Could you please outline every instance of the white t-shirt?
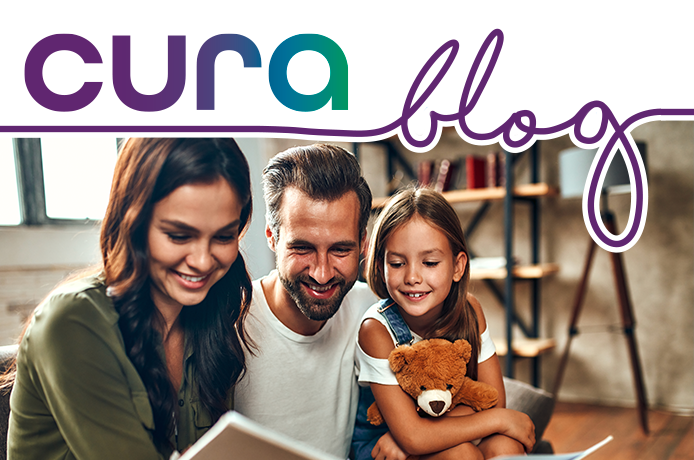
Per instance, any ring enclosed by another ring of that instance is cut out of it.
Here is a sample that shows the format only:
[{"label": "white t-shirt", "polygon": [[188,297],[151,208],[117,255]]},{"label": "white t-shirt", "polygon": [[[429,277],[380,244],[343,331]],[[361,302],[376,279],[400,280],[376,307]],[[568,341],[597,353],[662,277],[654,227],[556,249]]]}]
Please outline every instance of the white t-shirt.
[{"label": "white t-shirt", "polygon": [[[377,383],[385,385],[398,385],[395,375],[390,368],[388,360],[384,359],[375,358],[365,353],[358,344],[358,335],[357,337],[357,344],[356,361],[359,385],[363,386],[367,386],[371,383]],[[488,327],[481,335],[481,345],[478,357],[478,363],[483,362],[492,357],[496,351],[495,346],[490,336]],[[377,311],[381,303],[376,303],[370,307],[364,315],[360,323],[369,318],[375,319],[385,326],[395,345],[396,339],[393,333],[382,314]],[[410,330],[414,339],[414,343],[421,341],[423,338]]]},{"label": "white t-shirt", "polygon": [[245,324],[249,337],[259,346],[254,356],[246,352],[247,373],[236,386],[234,408],[242,414],[262,424],[338,457],[348,458],[359,394],[355,374],[355,339],[364,311],[377,300],[366,284],[357,282],[345,297],[338,311],[316,335],[306,336],[295,333],[279,321],[269,308],[259,279],[253,282],[253,298]]}]

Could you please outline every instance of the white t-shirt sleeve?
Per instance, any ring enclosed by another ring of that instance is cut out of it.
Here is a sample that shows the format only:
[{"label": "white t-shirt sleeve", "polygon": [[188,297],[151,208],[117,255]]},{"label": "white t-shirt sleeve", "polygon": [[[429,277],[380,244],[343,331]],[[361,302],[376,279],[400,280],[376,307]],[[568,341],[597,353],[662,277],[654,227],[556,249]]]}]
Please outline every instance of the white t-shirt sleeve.
[{"label": "white t-shirt sleeve", "polygon": [[478,359],[478,363],[481,363],[492,357],[496,353],[496,349],[492,339],[491,338],[488,326],[485,331],[481,335],[481,345],[479,354]]},{"label": "white t-shirt sleeve", "polygon": [[357,342],[356,356],[358,363],[359,372],[358,381],[361,386],[365,386],[371,383],[375,383],[387,385],[398,385],[395,375],[390,368],[389,363],[387,359],[381,359],[372,357],[366,354]]}]

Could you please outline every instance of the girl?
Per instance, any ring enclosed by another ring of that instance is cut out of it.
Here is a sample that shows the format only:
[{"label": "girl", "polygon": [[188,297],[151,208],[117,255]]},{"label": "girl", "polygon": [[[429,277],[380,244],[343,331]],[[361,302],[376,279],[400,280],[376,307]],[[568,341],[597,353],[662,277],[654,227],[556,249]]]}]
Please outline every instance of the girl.
[{"label": "girl", "polygon": [[60,286],[37,308],[21,340],[15,365],[0,380],[0,389],[13,385],[8,438],[8,459],[161,459],[194,443],[230,406],[231,388],[244,370],[244,319],[253,289],[239,248],[239,240],[250,221],[252,204],[248,164],[233,139],[128,139],[119,153],[106,214],[101,226],[102,265],[96,272]]},{"label": "girl", "polygon": [[[371,289],[380,297],[386,300],[371,307],[364,316],[358,338],[357,361],[360,369],[359,382],[363,386],[368,383],[397,446],[411,455],[420,455],[427,459],[486,459],[503,454],[521,454],[534,445],[534,426],[525,414],[505,409],[505,395],[500,367],[479,302],[467,292],[469,277],[469,258],[465,240],[458,217],[448,202],[439,194],[427,188],[403,190],[392,198],[377,219],[367,260],[366,275]],[[390,352],[403,341],[400,333],[395,333],[380,311],[379,306],[395,310],[415,341],[438,337],[450,340],[465,339],[471,344],[473,352],[467,371],[469,377],[493,385],[499,391],[499,402],[495,408],[477,413],[466,407],[459,406],[440,419],[422,418],[417,414],[415,401],[399,387],[387,361]],[[365,441],[363,415],[370,402],[362,397],[355,434],[355,458],[362,460],[372,456],[377,459],[392,458],[392,446],[385,442]],[[481,439],[477,446],[472,442]]]}]

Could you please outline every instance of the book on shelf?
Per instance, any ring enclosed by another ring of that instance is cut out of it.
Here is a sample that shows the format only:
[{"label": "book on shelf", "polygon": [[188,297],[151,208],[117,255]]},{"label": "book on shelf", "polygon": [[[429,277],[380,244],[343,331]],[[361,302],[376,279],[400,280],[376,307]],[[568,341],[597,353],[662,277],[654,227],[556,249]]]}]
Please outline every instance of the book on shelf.
[{"label": "book on shelf", "polygon": [[487,187],[498,187],[498,172],[497,161],[498,155],[495,151],[487,155],[486,168],[486,183]]},{"label": "book on shelf", "polygon": [[463,190],[467,188],[466,171],[466,166],[465,157],[461,157],[455,160],[456,168],[455,173],[451,181],[450,190]]},{"label": "book on shelf", "polygon": [[457,168],[456,162],[449,159],[438,159],[434,160],[423,160],[418,163],[417,168],[417,181],[420,186],[425,187],[432,187],[439,193],[450,190],[454,184]]},{"label": "book on shelf", "polygon": [[440,163],[438,173],[438,177],[434,189],[439,193],[451,190],[454,179],[456,175],[457,167],[456,162],[446,159],[442,159]]},{"label": "book on shelf", "polygon": [[417,181],[419,185],[423,187],[427,187],[431,185],[434,167],[434,161],[430,160],[423,160],[418,163],[417,168]]},{"label": "book on shelf", "polygon": [[497,167],[498,187],[506,187],[506,154],[502,152],[497,152]]},{"label": "book on shelf", "polygon": [[521,456],[512,455],[508,456],[501,456],[495,457],[495,460],[581,460],[605,445],[613,439],[613,437],[609,435],[606,439],[583,451],[565,454],[532,454]]},{"label": "book on shelf", "polygon": [[486,187],[486,159],[472,155],[468,155],[466,158],[466,168],[467,188],[470,189],[482,188]]},{"label": "book on shelf", "polygon": [[492,152],[487,155],[486,170],[486,177],[487,187],[505,187],[506,181],[505,155],[500,152]]},{"label": "book on shelf", "polygon": [[278,459],[287,460],[337,460],[337,457],[321,451],[261,425],[236,412],[230,411],[221,417],[215,425],[183,454],[174,453],[169,460],[274,460]]}]

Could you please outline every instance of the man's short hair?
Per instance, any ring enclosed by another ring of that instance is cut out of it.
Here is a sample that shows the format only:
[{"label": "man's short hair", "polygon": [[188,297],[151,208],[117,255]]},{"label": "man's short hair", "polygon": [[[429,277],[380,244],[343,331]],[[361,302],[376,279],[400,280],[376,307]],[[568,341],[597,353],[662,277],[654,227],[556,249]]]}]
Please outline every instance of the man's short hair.
[{"label": "man's short hair", "polygon": [[281,204],[284,191],[289,187],[295,187],[314,200],[333,202],[352,190],[358,197],[360,210],[359,221],[360,238],[364,237],[371,210],[372,196],[369,186],[361,174],[361,168],[355,156],[339,146],[324,144],[315,144],[307,146],[300,146],[291,148],[274,156],[263,170],[263,180],[264,198],[266,205],[266,220],[276,241],[279,239],[279,230],[281,226]]}]

